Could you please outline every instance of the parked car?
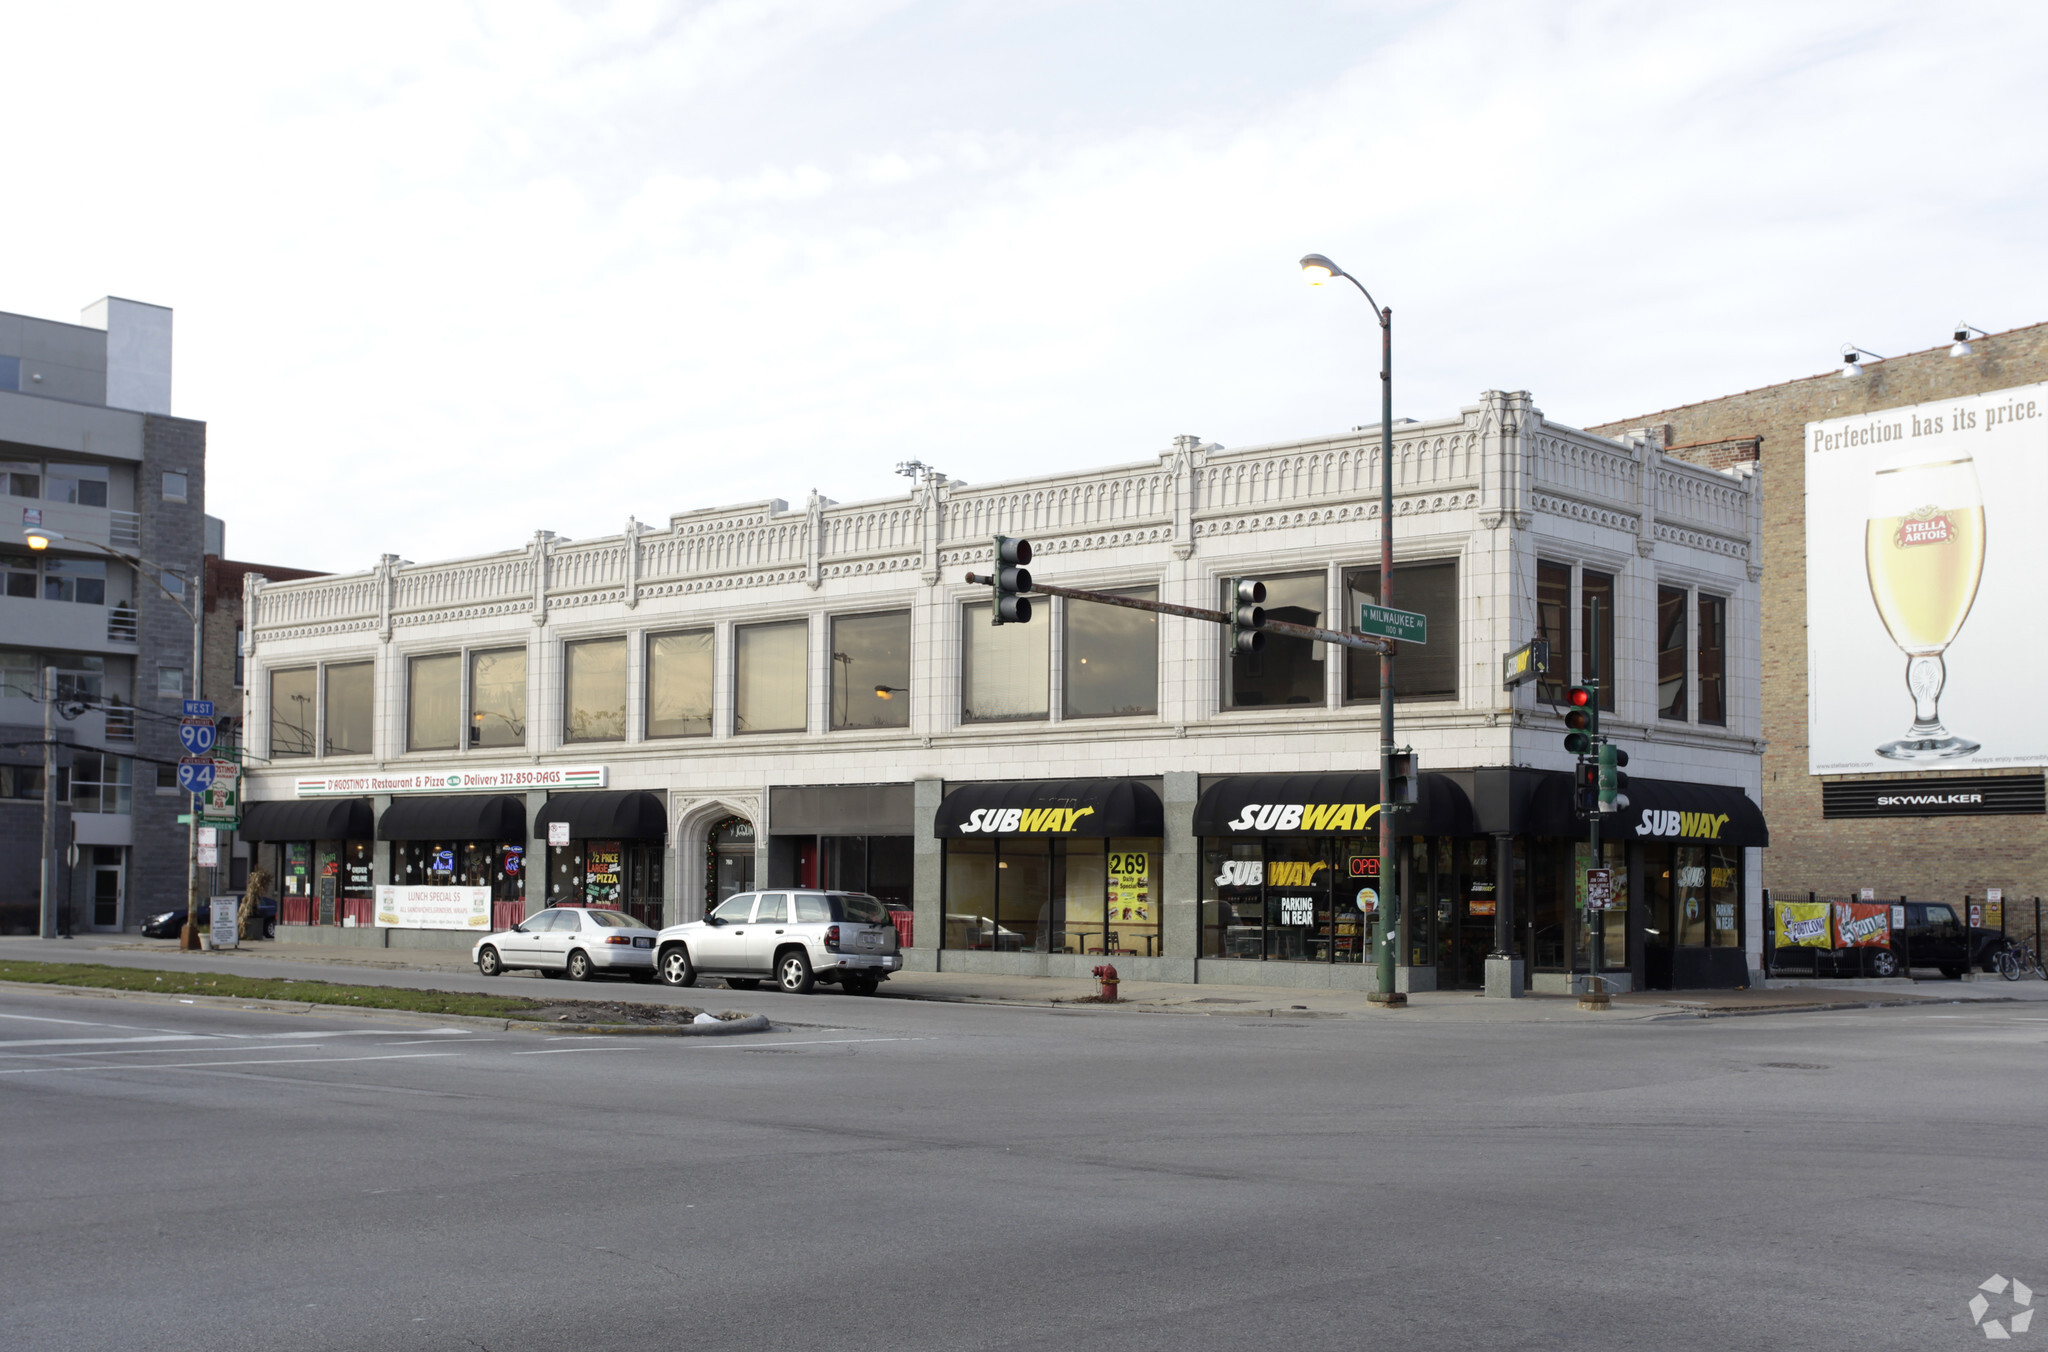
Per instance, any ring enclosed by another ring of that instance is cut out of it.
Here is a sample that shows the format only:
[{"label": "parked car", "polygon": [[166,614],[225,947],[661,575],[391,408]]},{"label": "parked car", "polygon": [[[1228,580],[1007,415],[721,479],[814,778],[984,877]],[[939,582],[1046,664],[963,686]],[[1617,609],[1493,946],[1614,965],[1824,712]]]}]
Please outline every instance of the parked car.
[{"label": "parked car", "polygon": [[519,967],[537,969],[542,976],[583,981],[599,974],[623,974],[642,984],[653,981],[656,932],[629,914],[613,909],[565,906],[547,909],[510,928],[484,936],[473,946],[473,959],[480,973],[488,978]]},{"label": "parked car", "polygon": [[692,986],[700,974],[723,977],[730,986],[747,990],[770,978],[787,993],[808,994],[818,982],[834,983],[850,994],[871,995],[902,963],[898,933],[886,906],[868,894],[817,890],[778,890],[737,894],[717,906],[705,919],[662,929],[657,942],[657,969],[661,980],[672,986]]},{"label": "parked car", "polygon": [[[145,937],[176,938],[180,936],[187,914],[186,906],[180,904],[174,908],[154,911],[145,916],[141,931]],[[262,937],[268,939],[275,938],[278,904],[276,898],[264,897],[258,900],[258,915],[260,919]],[[207,905],[202,903],[195,916],[195,922],[206,923],[210,913]]]},{"label": "parked car", "polygon": [[1887,977],[1907,974],[1910,968],[1936,968],[1946,977],[1957,980],[1972,966],[1986,973],[1995,972],[1997,954],[2006,944],[2000,930],[1966,926],[1949,903],[1906,902],[1906,927],[1893,931],[1889,947],[1815,951],[1818,970],[1849,977],[1866,971],[1870,976]]}]

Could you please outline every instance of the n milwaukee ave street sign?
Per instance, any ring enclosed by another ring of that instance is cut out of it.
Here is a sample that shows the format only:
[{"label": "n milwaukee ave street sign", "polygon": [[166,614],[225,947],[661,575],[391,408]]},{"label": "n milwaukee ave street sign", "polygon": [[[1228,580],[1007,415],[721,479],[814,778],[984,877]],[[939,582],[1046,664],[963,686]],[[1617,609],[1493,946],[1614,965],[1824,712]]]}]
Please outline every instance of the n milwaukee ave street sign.
[{"label": "n milwaukee ave street sign", "polygon": [[1360,602],[1357,629],[1362,633],[1426,646],[1426,618],[1423,614],[1383,606],[1368,602]]}]

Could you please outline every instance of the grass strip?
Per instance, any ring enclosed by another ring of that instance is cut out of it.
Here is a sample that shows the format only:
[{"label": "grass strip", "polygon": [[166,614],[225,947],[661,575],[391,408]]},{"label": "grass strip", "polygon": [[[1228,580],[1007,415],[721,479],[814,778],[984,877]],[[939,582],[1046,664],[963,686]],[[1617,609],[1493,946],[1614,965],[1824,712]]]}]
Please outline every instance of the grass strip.
[{"label": "grass strip", "polygon": [[426,1013],[533,1019],[546,1007],[543,1002],[525,998],[374,986],[346,985],[314,980],[247,977],[209,972],[180,972],[77,963],[0,962],[0,981],[58,985],[99,989],[289,1001],[357,1008],[393,1009]]}]

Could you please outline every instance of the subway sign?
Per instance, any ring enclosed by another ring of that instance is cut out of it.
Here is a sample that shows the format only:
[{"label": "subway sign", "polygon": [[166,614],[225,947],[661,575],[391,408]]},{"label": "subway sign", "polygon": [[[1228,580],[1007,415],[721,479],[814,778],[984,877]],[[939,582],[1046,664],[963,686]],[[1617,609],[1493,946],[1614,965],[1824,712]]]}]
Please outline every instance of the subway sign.
[{"label": "subway sign", "polygon": [[1029,809],[1011,808],[976,809],[970,812],[959,828],[962,834],[1014,835],[1019,834],[1066,834],[1074,832],[1077,823],[1095,812],[1094,807]]},{"label": "subway sign", "polygon": [[1243,806],[1238,815],[1225,825],[1233,832],[1360,832],[1378,815],[1378,803],[1315,803],[1269,804],[1251,803]]},{"label": "subway sign", "polygon": [[1654,809],[1643,809],[1634,833],[1640,837],[1655,837],[1718,840],[1731,817],[1725,814]]}]

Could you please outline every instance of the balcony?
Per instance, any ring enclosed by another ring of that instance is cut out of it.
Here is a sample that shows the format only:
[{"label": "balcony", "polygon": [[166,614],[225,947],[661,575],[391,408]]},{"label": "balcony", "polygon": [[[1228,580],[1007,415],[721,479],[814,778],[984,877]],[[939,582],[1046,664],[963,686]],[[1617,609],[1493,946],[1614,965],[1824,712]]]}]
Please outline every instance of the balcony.
[{"label": "balcony", "polygon": [[141,548],[141,515],[135,512],[110,508],[108,524],[109,545],[115,548],[133,551]]},{"label": "balcony", "polygon": [[138,614],[132,607],[125,604],[118,604],[109,609],[107,616],[107,642],[132,645],[138,643]]},{"label": "balcony", "polygon": [[104,736],[109,743],[134,744],[136,737],[137,715],[133,707],[115,702],[110,698],[104,709]]}]

